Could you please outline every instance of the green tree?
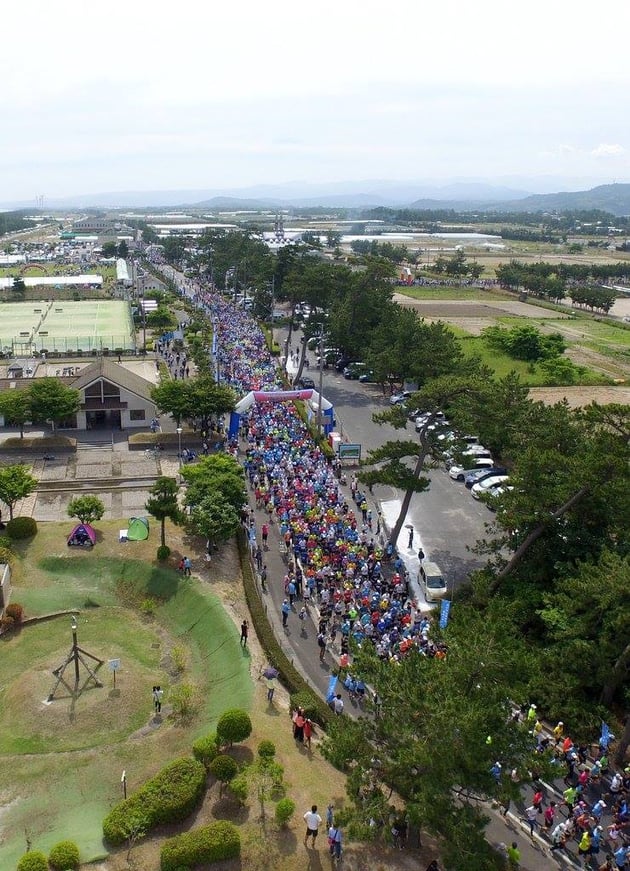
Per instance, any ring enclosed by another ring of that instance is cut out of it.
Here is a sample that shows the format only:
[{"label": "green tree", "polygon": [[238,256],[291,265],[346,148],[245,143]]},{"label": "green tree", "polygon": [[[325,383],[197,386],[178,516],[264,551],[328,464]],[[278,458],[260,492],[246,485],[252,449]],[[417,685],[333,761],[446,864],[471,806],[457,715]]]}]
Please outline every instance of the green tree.
[{"label": "green tree", "polygon": [[90,525],[99,520],[103,517],[105,510],[104,503],[97,496],[90,495],[73,498],[68,505],[67,512],[68,516],[78,518],[81,523]]},{"label": "green tree", "polygon": [[117,256],[118,247],[115,241],[110,240],[103,243],[102,248],[102,253],[103,257],[108,258],[113,258]]},{"label": "green tree", "polygon": [[10,519],[13,520],[15,506],[18,501],[30,495],[37,488],[37,481],[30,473],[25,465],[17,464],[0,468],[0,500],[8,506]]},{"label": "green tree", "polygon": [[19,276],[14,278],[12,284],[11,289],[13,293],[17,296],[24,296],[25,291],[26,287],[25,282],[21,276]]},{"label": "green tree", "polygon": [[224,786],[232,781],[236,776],[238,772],[238,766],[236,762],[232,757],[225,755],[218,755],[209,763],[209,769],[212,774],[220,783],[220,795],[222,794]]},{"label": "green tree", "polygon": [[233,537],[238,529],[240,521],[239,514],[221,492],[208,492],[200,502],[193,505],[189,514],[188,524],[192,531],[213,543],[225,541]]},{"label": "green tree", "polygon": [[188,485],[186,493],[186,504],[191,507],[202,504],[207,496],[214,493],[221,494],[222,498],[238,513],[247,499],[244,480],[244,471],[239,462],[231,455],[219,453],[200,458],[195,464],[184,466],[181,471],[182,478]]},{"label": "green tree", "polygon": [[217,737],[221,743],[231,745],[246,740],[252,732],[252,725],[251,720],[247,712],[240,709],[229,709],[222,714],[217,724]]},{"label": "green tree", "polygon": [[161,523],[161,546],[165,546],[165,522],[168,518],[174,523],[180,525],[183,521],[183,514],[179,506],[178,497],[178,486],[172,478],[166,477],[160,477],[149,491],[150,496],[145,505],[146,511]]},{"label": "green tree", "polygon": [[125,240],[121,240],[117,248],[117,253],[118,257],[124,259],[128,257],[129,251],[127,243]]},{"label": "green tree", "polygon": [[4,417],[5,425],[19,426],[20,430],[20,437],[24,438],[24,427],[25,423],[31,420],[32,413],[31,404],[31,397],[29,389],[15,389],[13,390],[6,390],[0,393],[0,412]]},{"label": "green tree", "polygon": [[54,431],[55,423],[66,420],[76,413],[80,407],[80,395],[78,390],[67,387],[53,376],[34,380],[29,389],[31,401],[32,417],[33,422],[43,423],[51,422]]},{"label": "green tree", "polygon": [[166,380],[151,389],[151,397],[157,408],[159,413],[172,415],[177,425],[180,426],[182,419],[188,416],[190,409],[189,395],[186,389],[186,382],[170,380]]},{"label": "green tree", "polygon": [[[490,771],[498,758],[507,774],[513,767],[524,768],[533,763],[531,740],[525,729],[512,721],[509,699],[522,693],[533,661],[513,625],[504,603],[496,603],[485,615],[466,605],[456,605],[443,637],[437,630],[434,640],[447,646],[445,659],[427,657],[414,648],[394,667],[378,658],[370,644],[356,651],[352,669],[374,688],[380,698],[379,717],[362,717],[351,725],[336,719],[328,728],[322,746],[323,755],[348,770],[347,791],[350,802],[351,822],[360,827],[369,826],[371,819],[388,820],[388,799],[393,788],[403,798],[408,817],[434,835],[446,836],[457,855],[449,857],[449,867],[472,871],[487,867],[479,860],[484,853],[484,812],[478,801],[479,795],[492,800],[510,788],[509,777],[498,784]],[[467,830],[465,842],[450,837],[456,821]]]},{"label": "green tree", "polygon": [[188,401],[188,409],[186,416],[189,420],[195,421],[201,431],[208,431],[212,420],[234,409],[235,401],[234,391],[227,386],[216,382],[213,376],[205,375],[186,382],[186,397]]}]

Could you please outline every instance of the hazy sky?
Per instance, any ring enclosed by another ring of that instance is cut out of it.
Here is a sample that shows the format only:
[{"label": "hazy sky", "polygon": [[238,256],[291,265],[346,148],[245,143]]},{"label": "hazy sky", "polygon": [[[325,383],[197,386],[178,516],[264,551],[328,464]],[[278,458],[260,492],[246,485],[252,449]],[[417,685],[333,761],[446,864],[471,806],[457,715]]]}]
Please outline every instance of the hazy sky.
[{"label": "hazy sky", "polygon": [[549,177],[565,180],[564,189],[579,189],[586,182],[630,181],[630,66],[627,47],[630,30],[629,0],[612,0],[595,7],[565,0],[530,0],[519,4],[489,0],[427,4],[419,0],[343,0],[246,2],[213,0],[114,0],[102,5],[79,0],[24,0],[3,6],[0,60],[0,201],[109,191],[233,187],[300,180],[316,183],[366,179],[418,180],[445,183],[454,179],[484,179],[513,184],[516,178]]}]

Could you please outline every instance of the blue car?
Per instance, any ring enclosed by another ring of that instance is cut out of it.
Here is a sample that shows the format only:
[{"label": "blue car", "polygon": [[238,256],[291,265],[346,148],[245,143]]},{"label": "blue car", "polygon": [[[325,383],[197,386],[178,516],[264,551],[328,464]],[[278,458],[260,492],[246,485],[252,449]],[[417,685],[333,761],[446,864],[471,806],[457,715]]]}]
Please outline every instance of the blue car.
[{"label": "blue car", "polygon": [[503,467],[493,467],[491,468],[482,468],[469,471],[465,476],[464,480],[466,488],[471,489],[473,485],[482,481],[488,477],[507,474],[507,470]]}]

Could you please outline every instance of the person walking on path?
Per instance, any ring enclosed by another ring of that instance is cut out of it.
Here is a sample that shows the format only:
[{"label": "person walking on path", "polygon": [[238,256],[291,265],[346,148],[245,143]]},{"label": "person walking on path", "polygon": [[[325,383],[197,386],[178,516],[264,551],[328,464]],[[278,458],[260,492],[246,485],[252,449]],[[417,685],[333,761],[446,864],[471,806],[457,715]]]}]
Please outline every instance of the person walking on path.
[{"label": "person walking on path", "polygon": [[248,635],[248,631],[249,627],[246,619],[241,622],[241,630],[240,643],[244,648],[247,647]]},{"label": "person walking on path", "polygon": [[307,848],[309,836],[312,840],[312,848],[315,849],[316,840],[318,833],[319,826],[322,822],[322,818],[317,811],[317,805],[312,805],[311,810],[306,812],[303,816],[306,823],[306,832],[304,840],[304,844]]},{"label": "person walking on path", "polygon": [[264,593],[266,591],[266,587],[267,575],[268,573],[266,564],[264,564],[260,573],[261,587]]},{"label": "person walking on path", "polygon": [[163,692],[158,684],[157,686],[153,686],[153,695],[154,709],[156,714],[162,713],[161,711]]},{"label": "person walking on path", "polygon": [[507,851],[508,868],[512,871],[517,871],[520,865],[520,858],[521,860],[520,852],[518,848],[517,842],[513,841]]},{"label": "person walking on path", "polygon": [[267,696],[267,701],[272,704],[275,690],[275,680],[272,676],[266,678]]},{"label": "person walking on path", "polygon": [[282,618],[282,622],[283,628],[287,629],[287,624],[288,618],[291,608],[288,599],[285,598],[282,604],[281,608]]},{"label": "person walking on path", "polygon": [[306,718],[304,723],[303,732],[304,738],[304,742],[308,750],[312,749],[311,748],[312,728],[312,721],[308,718]]},{"label": "person walking on path", "polygon": [[189,557],[185,556],[183,562],[183,566],[184,574],[187,578],[191,576],[191,561]]},{"label": "person walking on path", "polygon": [[413,545],[414,533],[413,527],[412,526],[409,530],[408,539],[408,549],[411,550],[413,549]]},{"label": "person walking on path", "polygon": [[326,825],[328,829],[333,825],[334,813],[334,804],[330,802],[327,807],[326,816]]},{"label": "person walking on path", "polygon": [[329,829],[328,834],[329,851],[331,856],[335,858],[339,861],[341,859],[342,847],[342,835],[338,825],[333,824]]},{"label": "person walking on path", "polygon": [[319,649],[319,657],[320,663],[324,661],[326,650],[326,638],[324,632],[320,632],[317,637],[317,641]]}]

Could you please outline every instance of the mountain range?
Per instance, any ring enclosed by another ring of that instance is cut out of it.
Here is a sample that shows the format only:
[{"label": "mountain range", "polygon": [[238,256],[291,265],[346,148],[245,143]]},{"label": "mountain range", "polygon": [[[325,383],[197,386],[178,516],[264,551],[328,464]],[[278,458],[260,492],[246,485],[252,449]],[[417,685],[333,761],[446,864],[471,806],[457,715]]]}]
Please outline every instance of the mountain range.
[{"label": "mountain range", "polygon": [[[87,209],[171,209],[178,208],[214,211],[233,211],[293,209],[297,208],[362,209],[381,207],[425,210],[452,209],[459,211],[482,210],[531,212],[599,209],[617,216],[630,215],[630,184],[622,183],[600,185],[584,190],[537,193],[508,184],[494,184],[481,181],[461,182],[439,185],[428,183],[374,180],[328,184],[312,184],[300,182],[218,190],[123,191],[59,198],[45,198],[44,210]],[[0,209],[31,208],[32,202],[14,202],[0,204]]]}]

